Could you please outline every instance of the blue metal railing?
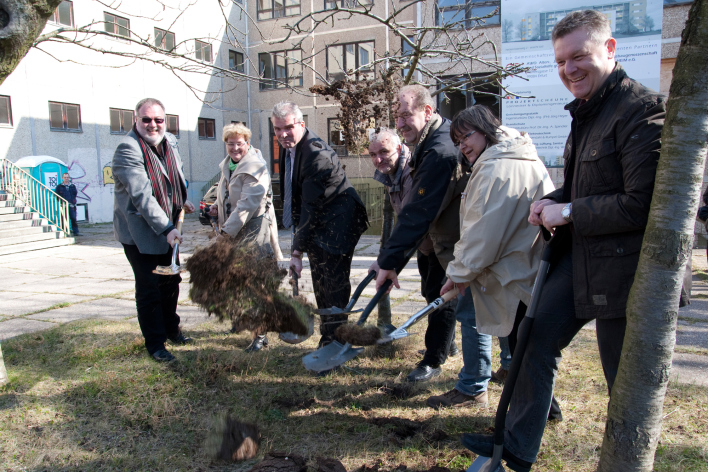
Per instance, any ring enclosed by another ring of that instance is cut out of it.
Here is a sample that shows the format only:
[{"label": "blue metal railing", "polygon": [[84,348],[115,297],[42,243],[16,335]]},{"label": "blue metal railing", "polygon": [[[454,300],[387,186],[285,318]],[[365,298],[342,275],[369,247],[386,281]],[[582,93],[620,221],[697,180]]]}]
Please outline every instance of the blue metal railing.
[{"label": "blue metal railing", "polygon": [[23,169],[6,159],[0,159],[0,190],[13,195],[15,199],[23,202],[42,217],[46,219],[53,225],[57,226],[68,237],[71,233],[69,214],[69,203],[51,189],[33,177]]}]

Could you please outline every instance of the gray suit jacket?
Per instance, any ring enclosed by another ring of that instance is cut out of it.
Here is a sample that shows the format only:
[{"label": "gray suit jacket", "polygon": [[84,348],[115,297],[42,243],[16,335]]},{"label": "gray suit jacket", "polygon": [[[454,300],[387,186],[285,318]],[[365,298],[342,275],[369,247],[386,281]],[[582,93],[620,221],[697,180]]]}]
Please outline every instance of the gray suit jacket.
[{"label": "gray suit jacket", "polygon": [[[170,247],[163,233],[171,224],[170,216],[165,213],[154,196],[151,182],[148,176],[143,155],[135,131],[131,129],[114,153],[112,164],[113,177],[115,182],[114,195],[114,234],[117,240],[124,244],[136,245],[142,254],[165,254]],[[165,133],[165,138],[173,150],[181,178],[186,187],[182,167],[182,162],[178,152],[176,139],[171,133]],[[167,176],[164,168],[163,173]]]}]

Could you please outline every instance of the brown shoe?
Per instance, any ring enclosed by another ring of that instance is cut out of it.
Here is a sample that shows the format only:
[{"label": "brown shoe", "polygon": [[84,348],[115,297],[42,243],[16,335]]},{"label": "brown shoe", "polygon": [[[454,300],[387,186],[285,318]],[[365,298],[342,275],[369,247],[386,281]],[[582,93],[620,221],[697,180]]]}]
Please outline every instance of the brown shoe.
[{"label": "brown shoe", "polygon": [[429,397],[426,403],[429,406],[437,409],[447,407],[453,407],[453,408],[470,406],[487,407],[488,405],[488,396],[486,391],[483,392],[475,396],[468,396],[454,389],[441,395]]},{"label": "brown shoe", "polygon": [[493,382],[503,384],[508,375],[508,370],[504,369],[500,367],[497,371],[492,373],[491,378],[490,380]]}]

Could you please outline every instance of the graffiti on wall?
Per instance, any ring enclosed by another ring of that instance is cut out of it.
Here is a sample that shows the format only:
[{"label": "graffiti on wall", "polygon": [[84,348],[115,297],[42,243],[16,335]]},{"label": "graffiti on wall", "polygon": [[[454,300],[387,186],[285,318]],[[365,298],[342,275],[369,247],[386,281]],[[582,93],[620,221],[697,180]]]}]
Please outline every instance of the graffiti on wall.
[{"label": "graffiti on wall", "polygon": [[113,177],[112,171],[112,167],[109,165],[107,165],[103,167],[103,185],[115,184]]},{"label": "graffiti on wall", "polygon": [[76,160],[74,160],[69,164],[68,168],[68,172],[72,180],[72,183],[76,186],[77,192],[77,199],[81,199],[89,202],[93,199],[84,191],[89,187],[89,183],[80,181],[80,180],[86,176],[86,172],[83,166]]}]

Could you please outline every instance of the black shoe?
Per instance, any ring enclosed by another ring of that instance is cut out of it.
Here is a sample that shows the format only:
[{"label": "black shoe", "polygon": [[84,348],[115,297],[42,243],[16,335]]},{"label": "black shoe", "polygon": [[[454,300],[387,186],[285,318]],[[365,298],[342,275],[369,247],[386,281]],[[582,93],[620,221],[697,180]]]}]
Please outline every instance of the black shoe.
[{"label": "black shoe", "polygon": [[[469,450],[480,456],[492,458],[494,445],[494,440],[492,435],[466,433],[461,436],[461,443]],[[516,472],[529,472],[533,464],[529,462],[519,459],[504,448],[501,456],[506,462],[508,468]]]},{"label": "black shoe", "polygon": [[453,341],[450,346],[450,348],[448,354],[449,357],[454,357],[458,355],[460,351],[459,350],[455,342]]},{"label": "black shoe", "polygon": [[266,335],[257,335],[253,340],[251,344],[245,349],[245,352],[255,352],[261,350],[264,346],[268,346],[268,341]]},{"label": "black shoe", "polygon": [[160,349],[152,354],[153,359],[159,362],[164,362],[166,363],[175,360],[175,358],[170,352],[165,349]]},{"label": "black shoe", "polygon": [[188,337],[186,337],[181,331],[174,335],[168,336],[168,340],[172,342],[173,344],[182,345],[188,344],[193,342],[192,338]]},{"label": "black shoe", "polygon": [[328,345],[334,341],[335,340],[331,337],[322,335],[320,339],[318,344],[317,349],[319,349]]},{"label": "black shoe", "polygon": [[408,375],[405,380],[408,382],[418,382],[427,381],[441,374],[441,367],[432,367],[424,364],[420,364],[412,371]]}]

